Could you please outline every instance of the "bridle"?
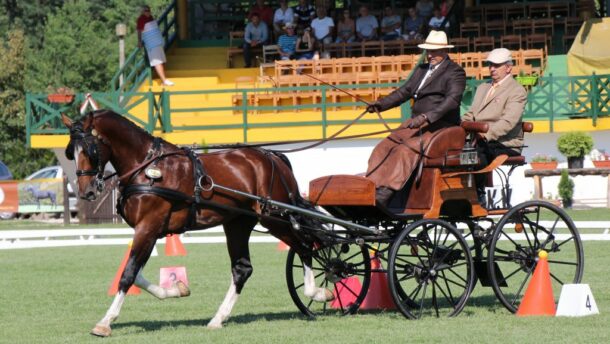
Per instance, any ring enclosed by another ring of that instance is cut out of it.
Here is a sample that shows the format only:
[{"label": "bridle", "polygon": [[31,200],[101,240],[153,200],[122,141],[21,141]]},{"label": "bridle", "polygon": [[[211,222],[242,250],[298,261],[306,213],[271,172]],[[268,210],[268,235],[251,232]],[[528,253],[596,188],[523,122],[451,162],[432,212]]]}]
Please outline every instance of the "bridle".
[{"label": "bridle", "polygon": [[85,130],[81,122],[75,122],[70,130],[70,141],[65,151],[66,157],[70,160],[74,160],[74,149],[76,145],[80,145],[84,149],[92,167],[91,169],[83,170],[77,169],[76,174],[77,178],[84,176],[95,176],[94,183],[95,187],[98,192],[102,192],[105,186],[104,169],[104,164],[101,163],[102,158],[99,146],[104,143],[98,138],[96,130],[92,128]]}]

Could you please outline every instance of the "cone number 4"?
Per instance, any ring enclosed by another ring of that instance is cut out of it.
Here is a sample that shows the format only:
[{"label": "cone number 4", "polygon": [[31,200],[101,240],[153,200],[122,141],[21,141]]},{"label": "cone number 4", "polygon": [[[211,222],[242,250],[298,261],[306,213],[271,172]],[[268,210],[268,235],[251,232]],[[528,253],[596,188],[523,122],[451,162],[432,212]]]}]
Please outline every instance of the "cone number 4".
[{"label": "cone number 4", "polygon": [[586,308],[590,309],[589,310],[590,312],[592,308],[589,295],[587,295],[585,304]]}]

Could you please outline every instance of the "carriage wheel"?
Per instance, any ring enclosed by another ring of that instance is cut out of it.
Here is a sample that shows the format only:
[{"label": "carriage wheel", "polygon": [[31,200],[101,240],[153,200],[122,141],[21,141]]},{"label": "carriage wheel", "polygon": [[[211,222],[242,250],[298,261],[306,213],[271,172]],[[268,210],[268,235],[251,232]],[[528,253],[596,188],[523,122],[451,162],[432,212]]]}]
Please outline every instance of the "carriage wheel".
[{"label": "carriage wheel", "polygon": [[302,313],[310,317],[327,314],[351,314],[357,311],[365,297],[369,287],[371,264],[368,249],[364,246],[344,243],[321,248],[313,251],[312,260],[312,267],[317,287],[326,288],[334,293],[335,299],[327,302],[316,302],[304,295],[304,263],[301,257],[291,249],[288,253],[286,269],[287,284],[290,295],[296,305]]},{"label": "carriage wheel", "polygon": [[428,220],[424,219],[413,223],[403,230],[394,243],[390,252],[388,264],[389,268],[388,275],[392,296],[398,308],[407,318],[415,319],[427,316],[453,316],[459,314],[464,307],[469,296],[474,286],[474,272],[473,263],[468,244],[455,227],[442,220]]},{"label": "carriage wheel", "polygon": [[511,208],[499,221],[493,233],[492,240],[488,249],[488,267],[494,292],[503,305],[513,313],[517,311],[530,279],[536,266],[538,254],[541,250],[546,250],[548,254],[548,260],[554,295],[558,297],[563,283],[580,283],[583,274],[584,258],[582,243],[578,232],[573,222],[563,209],[544,201],[528,201]]}]

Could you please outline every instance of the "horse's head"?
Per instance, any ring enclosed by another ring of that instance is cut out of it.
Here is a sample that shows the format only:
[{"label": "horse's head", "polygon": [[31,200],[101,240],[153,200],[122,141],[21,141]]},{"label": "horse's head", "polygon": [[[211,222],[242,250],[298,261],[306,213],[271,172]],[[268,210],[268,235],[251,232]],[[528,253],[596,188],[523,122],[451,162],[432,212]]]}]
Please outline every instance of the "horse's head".
[{"label": "horse's head", "polygon": [[79,120],[74,122],[68,117],[62,114],[62,120],[64,124],[70,131],[70,140],[64,153],[69,160],[74,160],[76,165],[76,170],[78,190],[78,194],[80,198],[90,201],[95,200],[104,187],[104,181],[103,177],[104,167],[108,161],[110,156],[110,150],[98,131],[94,127],[93,122],[93,114],[89,113]]}]

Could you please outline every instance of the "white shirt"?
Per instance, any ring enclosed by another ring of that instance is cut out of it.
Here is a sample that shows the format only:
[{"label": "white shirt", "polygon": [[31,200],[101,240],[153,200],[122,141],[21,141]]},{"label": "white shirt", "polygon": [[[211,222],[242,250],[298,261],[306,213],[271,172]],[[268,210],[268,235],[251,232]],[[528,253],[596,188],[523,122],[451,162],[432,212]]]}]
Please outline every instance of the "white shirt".
[{"label": "white shirt", "polygon": [[316,18],[311,22],[311,26],[314,30],[315,36],[318,39],[322,39],[327,36],[330,32],[331,28],[334,27],[334,22],[332,18],[328,17],[324,17],[323,19]]},{"label": "white shirt", "polygon": [[445,62],[445,60],[444,58],[441,62],[435,65],[430,65],[424,77],[420,83],[415,93],[416,93],[416,96],[419,90],[424,84],[425,82],[440,65]]},{"label": "white shirt", "polygon": [[284,24],[288,23],[292,23],[294,18],[294,14],[293,9],[289,7],[284,12],[281,7],[275,11],[274,16],[273,22],[275,23],[279,23],[280,22]]}]

